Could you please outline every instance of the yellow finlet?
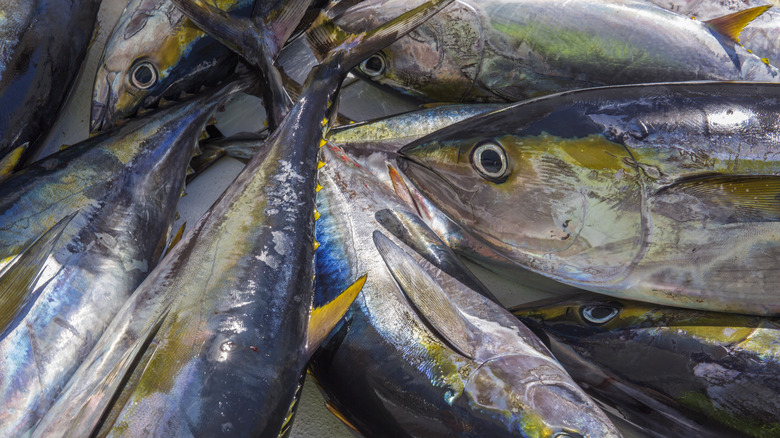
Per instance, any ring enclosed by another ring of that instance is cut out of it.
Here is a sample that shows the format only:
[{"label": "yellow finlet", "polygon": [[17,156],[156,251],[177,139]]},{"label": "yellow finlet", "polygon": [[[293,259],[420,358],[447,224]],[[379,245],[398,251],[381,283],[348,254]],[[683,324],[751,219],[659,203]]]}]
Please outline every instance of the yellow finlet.
[{"label": "yellow finlet", "polygon": [[5,180],[13,171],[18,164],[23,153],[27,148],[30,143],[26,142],[19,146],[14,149],[0,161],[0,181]]},{"label": "yellow finlet", "polygon": [[313,353],[330,333],[335,326],[342,318],[355,299],[365,283],[367,275],[363,275],[336,298],[323,306],[313,309],[309,321],[306,348],[309,354]]},{"label": "yellow finlet", "polygon": [[327,125],[328,121],[327,117],[323,118],[323,119],[321,123],[321,126],[325,127]]},{"label": "yellow finlet", "polygon": [[321,148],[322,147],[327,144],[327,140],[324,138],[323,137],[320,141],[319,147]]},{"label": "yellow finlet", "polygon": [[325,163],[322,161],[318,161],[317,169],[319,169],[325,166]]},{"label": "yellow finlet", "polygon": [[314,217],[315,221],[319,220],[321,216],[321,215],[315,208],[314,213]]},{"label": "yellow finlet", "polygon": [[318,241],[314,240],[313,245],[315,251],[319,248],[320,244]]},{"label": "yellow finlet", "polygon": [[720,34],[734,42],[739,43],[739,37],[742,31],[749,23],[769,9],[772,5],[763,5],[740,11],[720,17],[705,21],[708,26]]},{"label": "yellow finlet", "polygon": [[316,192],[319,192],[323,187],[319,184],[318,183],[315,189]]}]

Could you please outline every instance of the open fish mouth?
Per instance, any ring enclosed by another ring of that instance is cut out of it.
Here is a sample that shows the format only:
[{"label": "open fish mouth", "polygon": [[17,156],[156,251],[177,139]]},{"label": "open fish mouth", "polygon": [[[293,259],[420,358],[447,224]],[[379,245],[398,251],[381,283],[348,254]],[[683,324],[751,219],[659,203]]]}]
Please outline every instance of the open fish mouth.
[{"label": "open fish mouth", "polygon": [[112,85],[112,83],[118,75],[114,71],[105,75],[105,79],[99,82],[93,93],[93,97],[91,105],[90,122],[90,132],[95,133],[114,125],[114,109],[117,103],[117,94]]}]

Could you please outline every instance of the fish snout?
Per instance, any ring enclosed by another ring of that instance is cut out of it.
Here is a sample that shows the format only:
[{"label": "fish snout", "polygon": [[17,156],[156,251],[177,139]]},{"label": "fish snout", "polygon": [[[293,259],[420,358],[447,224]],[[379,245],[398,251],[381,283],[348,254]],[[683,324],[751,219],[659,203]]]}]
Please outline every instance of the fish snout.
[{"label": "fish snout", "polygon": [[95,133],[114,125],[114,113],[117,102],[117,95],[116,88],[113,83],[116,81],[117,73],[111,72],[107,72],[101,67],[96,77],[95,86],[91,105],[90,122],[90,132]]}]

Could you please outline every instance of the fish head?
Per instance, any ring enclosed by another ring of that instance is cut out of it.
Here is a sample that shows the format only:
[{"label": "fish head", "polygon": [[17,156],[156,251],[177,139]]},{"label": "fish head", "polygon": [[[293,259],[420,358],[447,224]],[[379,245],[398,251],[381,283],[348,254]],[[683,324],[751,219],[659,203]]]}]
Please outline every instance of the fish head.
[{"label": "fish head", "polygon": [[[478,74],[483,44],[482,30],[479,18],[472,6],[455,1],[407,35],[363,61],[354,71],[363,78],[409,95],[444,102],[459,102],[473,88]],[[336,23],[349,31],[359,31],[378,25],[383,21],[405,11],[409,1],[387,0],[368,0],[355,5],[336,19]]]},{"label": "fish head", "polygon": [[[596,405],[571,379],[561,367],[550,358],[525,355],[509,355],[496,358],[484,363],[470,375],[464,389],[469,395],[472,406],[501,417],[509,429],[521,436],[552,438],[620,437],[620,433],[601,410]],[[531,370],[526,372],[517,372],[517,370]]]},{"label": "fish head", "polygon": [[[112,126],[136,114],[138,110],[156,106],[162,97],[167,100],[177,100],[182,94],[196,92],[202,85],[213,85],[228,76],[236,64],[236,57],[226,48],[200,30],[168,0],[133,0],[127,7],[109,37],[100,61],[94,82],[90,126],[91,132],[96,132]],[[248,1],[227,0],[218,2],[220,7],[229,8]]]},{"label": "fish head", "polygon": [[[462,128],[455,126],[431,135],[407,146],[399,151],[399,166],[420,192],[448,217],[494,248],[502,248],[506,254],[520,252],[539,254],[562,253],[576,244],[586,220],[593,199],[589,192],[600,190],[600,182],[590,177],[594,169],[576,162],[569,154],[590,148],[589,139],[563,139],[543,133],[533,136],[495,133],[480,128],[480,123],[490,123],[480,117],[470,120]],[[618,166],[623,164],[610,162],[618,159],[608,155],[606,161]]]}]

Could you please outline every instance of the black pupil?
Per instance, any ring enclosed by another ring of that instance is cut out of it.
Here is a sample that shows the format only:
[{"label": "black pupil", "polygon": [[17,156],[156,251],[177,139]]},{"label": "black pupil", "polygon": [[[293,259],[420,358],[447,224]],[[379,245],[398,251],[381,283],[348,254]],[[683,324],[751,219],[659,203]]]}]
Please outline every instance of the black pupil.
[{"label": "black pupil", "polygon": [[594,319],[599,320],[607,318],[612,315],[614,310],[609,307],[595,307],[590,309],[590,314]]},{"label": "black pupil", "polygon": [[143,85],[147,85],[151,82],[153,78],[153,74],[150,68],[144,65],[137,68],[134,73],[134,78],[138,84]]},{"label": "black pupil", "polygon": [[487,149],[482,151],[480,155],[480,162],[484,170],[488,173],[495,174],[501,172],[502,166],[501,157],[497,151],[491,149]]},{"label": "black pupil", "polygon": [[381,72],[383,68],[383,63],[382,59],[378,56],[375,55],[366,60],[364,68],[368,73],[377,74]]}]

